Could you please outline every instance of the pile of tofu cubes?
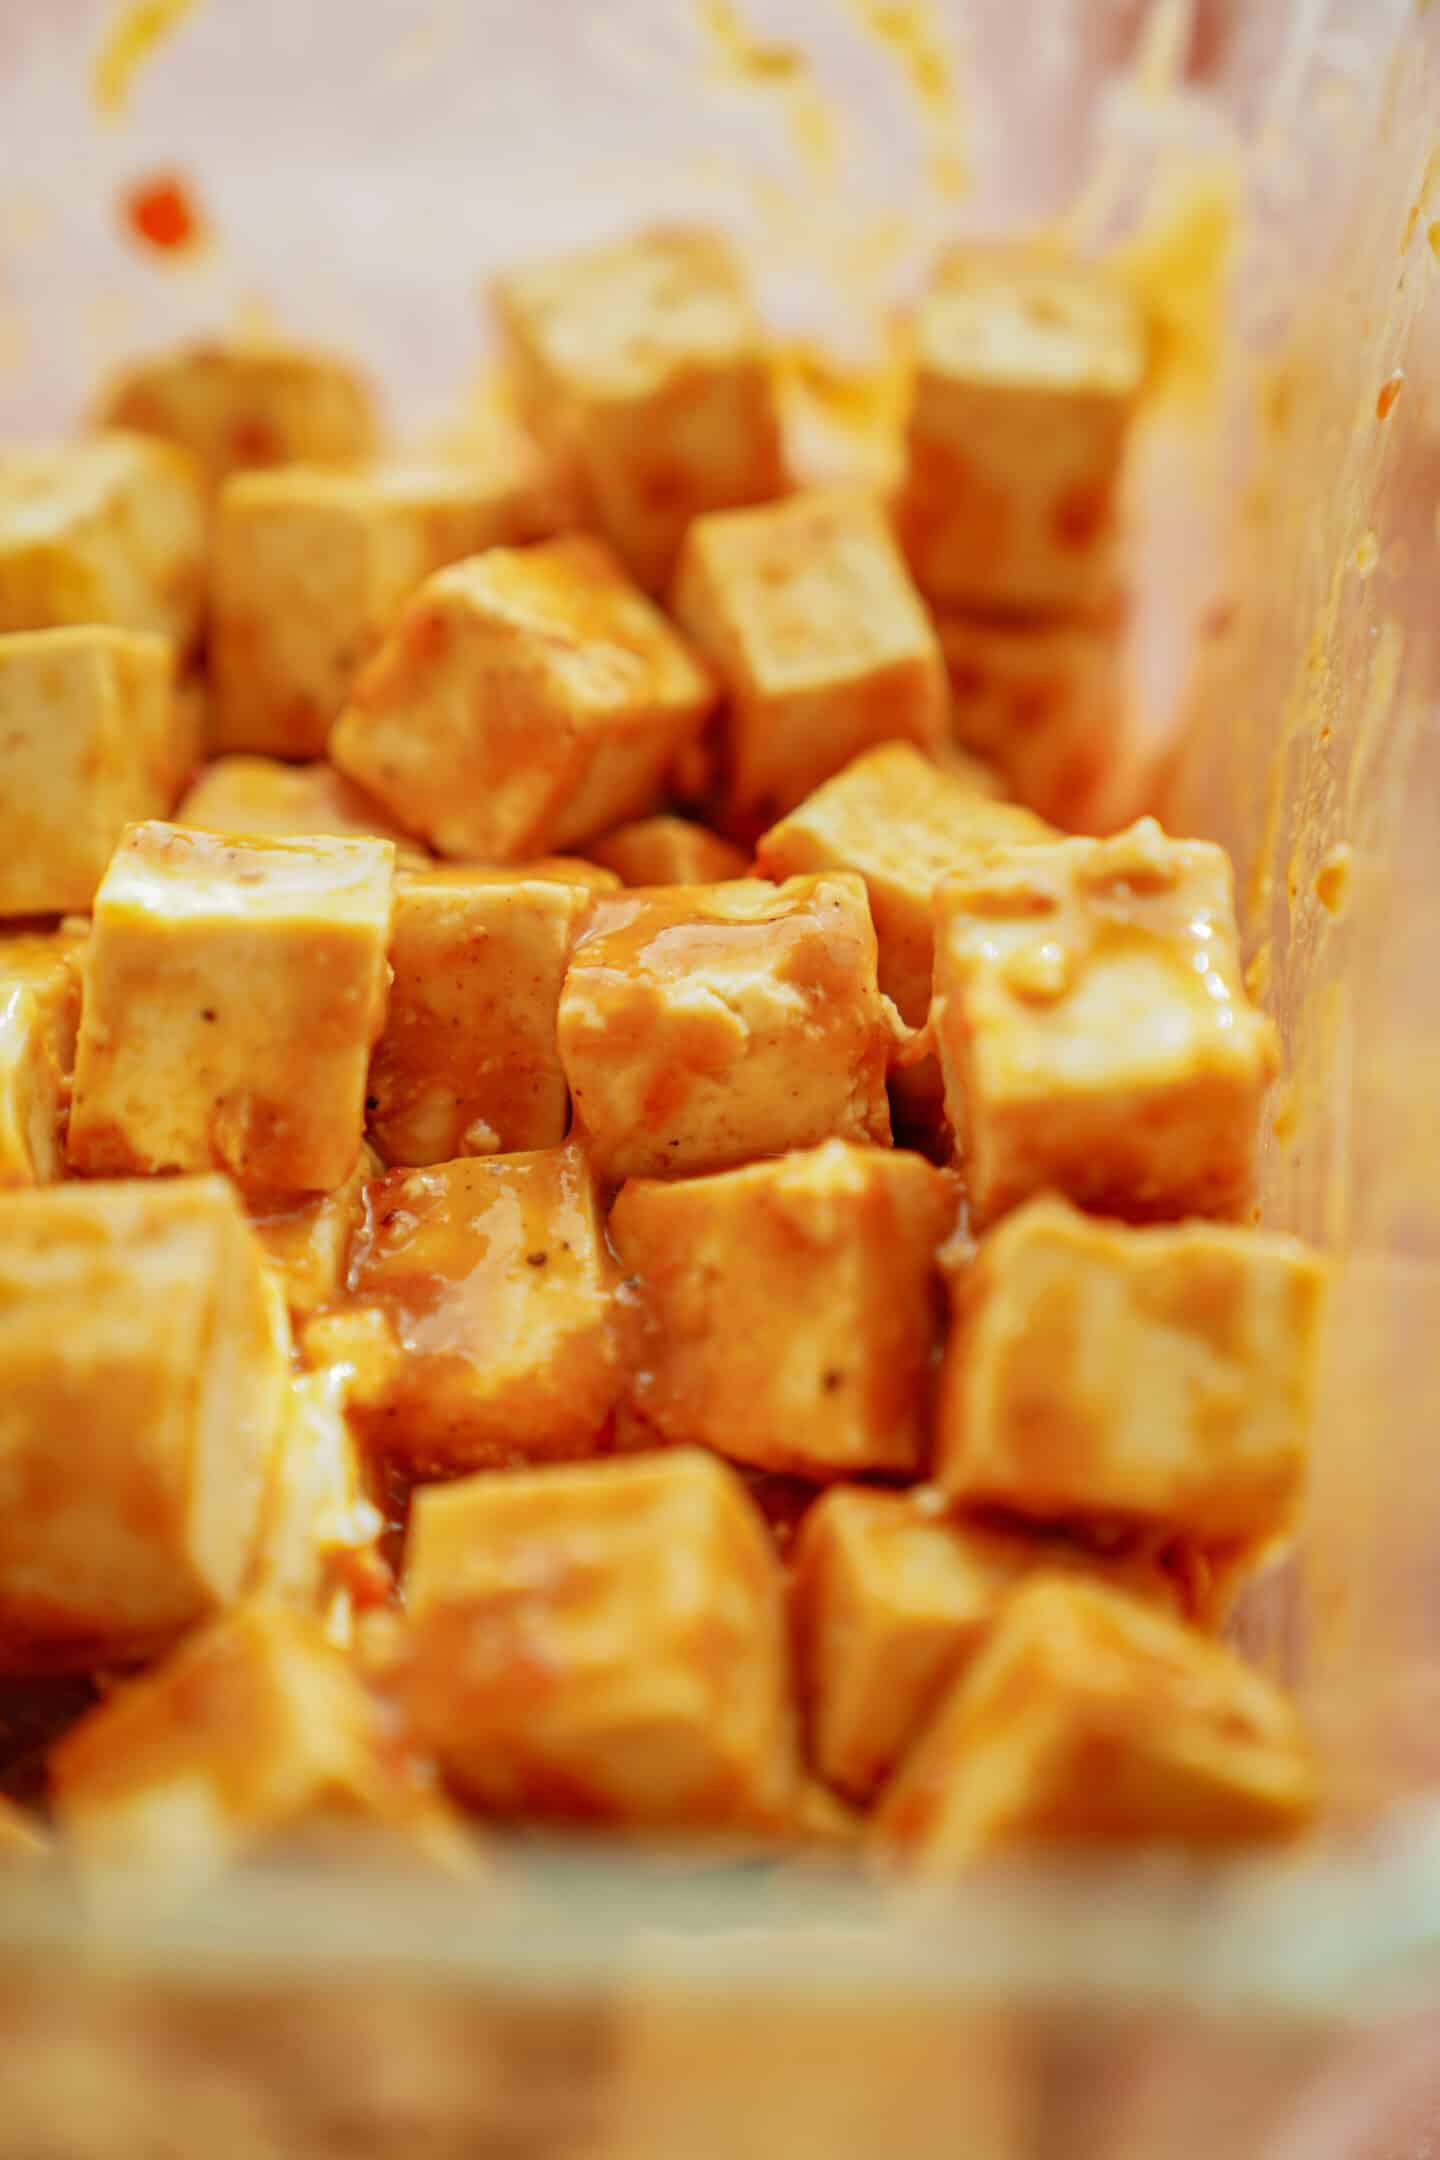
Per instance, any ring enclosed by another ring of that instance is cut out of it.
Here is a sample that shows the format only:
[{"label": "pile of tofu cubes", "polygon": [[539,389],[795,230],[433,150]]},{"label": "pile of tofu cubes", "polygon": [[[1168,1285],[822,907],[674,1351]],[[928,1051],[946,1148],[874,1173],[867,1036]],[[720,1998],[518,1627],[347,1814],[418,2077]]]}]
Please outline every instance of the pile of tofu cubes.
[{"label": "pile of tofu cubes", "polygon": [[1227,859],[1150,821],[1091,838],[1086,812],[1115,752],[1126,442],[1147,377],[1146,323],[1096,267],[981,249],[944,261],[916,313],[909,429],[898,492],[794,486],[768,349],[731,250],[712,233],[667,227],[499,281],[509,409],[481,447],[410,457],[380,447],[367,388],[346,362],[281,345],[192,347],[135,365],[76,440],[0,456],[0,1674],[27,1690],[96,1675],[96,1700],[50,1750],[45,1812],[0,1815],[0,1852],[61,1856],[97,1882],[215,1868],[347,1825],[428,1866],[472,1870],[509,1823],[720,1837],[747,1847],[834,1840],[933,1874],[1054,1840],[1231,1842],[1296,1832],[1314,1811],[1316,1774],[1293,1705],[1216,1637],[1238,1582],[1294,1528],[1315,1379],[1323,1266],[1251,1219],[1253,1152],[1277,1037],[1245,994]]}]

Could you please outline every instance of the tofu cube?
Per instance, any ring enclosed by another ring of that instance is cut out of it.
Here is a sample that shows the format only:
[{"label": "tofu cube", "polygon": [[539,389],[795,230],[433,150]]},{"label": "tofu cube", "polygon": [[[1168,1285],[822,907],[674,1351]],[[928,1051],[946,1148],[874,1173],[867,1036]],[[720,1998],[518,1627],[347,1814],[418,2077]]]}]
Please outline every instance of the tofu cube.
[{"label": "tofu cube", "polygon": [[64,933],[0,936],[0,1190],[48,1184],[63,1176],[64,1152],[61,1126],[68,1103],[80,1002],[80,965],[84,938]]},{"label": "tofu cube", "polygon": [[0,633],[98,623],[168,635],[185,651],[199,638],[205,597],[206,510],[203,482],[192,460],[174,447],[137,434],[113,431],[54,447],[0,450]]},{"label": "tofu cube", "polygon": [[302,759],[319,757],[359,668],[376,651],[402,604],[433,571],[486,548],[535,536],[524,477],[459,463],[420,460],[347,471],[301,466],[236,475],[220,492],[215,522],[211,640],[216,748]]},{"label": "tofu cube", "polygon": [[443,855],[497,864],[575,845],[655,806],[673,762],[694,739],[714,697],[708,677],[666,620],[628,579],[606,547],[587,536],[574,536],[522,551],[498,548],[435,575],[413,596],[375,659],[358,680],[330,741],[333,761]]},{"label": "tofu cube", "polygon": [[876,940],[861,880],[844,875],[791,879],[778,888],[755,880],[600,897],[576,944],[559,1003],[559,1043],[579,1133],[602,1182],[616,1184],[630,1177],[687,1176],[836,1137],[884,1144],[891,1138],[885,1074],[899,1025],[876,983]]},{"label": "tofu cube", "polygon": [[128,830],[97,893],[86,974],[68,1145],[71,1168],[92,1175],[224,1168],[248,1192],[327,1192],[350,1175],[362,1140],[368,1059],[384,1020],[394,849],[381,841],[229,839],[151,822]]},{"label": "tofu cube", "polygon": [[938,1421],[935,1478],[955,1499],[1044,1520],[1093,1519],[1159,1526],[1208,1545],[1270,1541],[1291,1526],[1300,1494],[1317,1379],[1325,1274],[1321,1260],[1291,1238],[1213,1223],[1137,1229],[1093,1220],[1048,1197],[1030,1203],[989,1233],[959,1283]]},{"label": "tofu cube", "polygon": [[414,1635],[405,1704],[418,1735],[434,1748],[448,1777],[472,1801],[496,1813],[673,1829],[766,1822],[788,1806],[795,1789],[796,1756],[781,1571],[765,1531],[736,1474],[706,1453],[681,1450],[608,1463],[482,1476],[418,1493],[410,1521],[404,1580]]},{"label": "tofu cube", "polygon": [[182,797],[172,822],[190,828],[232,835],[302,838],[318,835],[341,838],[380,838],[395,843],[398,860],[419,868],[430,859],[426,850],[408,837],[379,804],[323,760],[296,765],[264,756],[225,755],[206,765]]},{"label": "tofu cube", "polygon": [[117,1689],[70,1731],[51,1754],[51,1780],[56,1815],[83,1882],[95,1892],[145,1897],[157,1886],[193,1888],[285,1838],[368,1829],[394,1835],[419,1858],[465,1872],[468,1844],[392,1719],[311,1619],[258,1601],[216,1621],[148,1673]]},{"label": "tofu cube", "polygon": [[880,1853],[940,1877],[959,1873],[983,1858],[1047,1844],[1130,1845],[1142,1841],[1214,1847],[1294,1835],[1308,1825],[1318,1800],[1315,1766],[1295,1708],[1283,1692],[1230,1650],[1128,1595],[1097,1583],[1039,1575],[1014,1592],[983,1650],[956,1680],[887,1789],[871,1824]]},{"label": "tofu cube", "polygon": [[903,1493],[843,1485],[828,1490],[806,1513],[793,1551],[792,1602],[811,1765],[818,1775],[860,1804],[867,1804],[889,1777],[954,1679],[984,1642],[1011,1591],[1025,1576],[1042,1570],[1094,1574],[1177,1613],[1183,1609],[1182,1583],[1154,1559],[1121,1551],[1105,1554],[1053,1537],[1025,1536],[943,1517],[931,1504],[938,1496],[930,1486]]},{"label": "tofu cube", "polygon": [[703,825],[671,815],[658,815],[621,826],[589,846],[590,859],[614,872],[625,886],[687,885],[715,883],[746,876],[750,857]]},{"label": "tofu cube", "polygon": [[916,578],[930,599],[949,607],[1074,614],[1101,610],[1114,601],[1119,586],[1117,497],[1128,435],[1148,368],[1148,330],[1138,305],[1098,268],[1013,251],[965,250],[945,260],[914,321],[915,375],[899,526]]},{"label": "tofu cube", "polygon": [[937,755],[946,742],[948,699],[939,644],[878,503],[861,492],[838,490],[798,495],[778,504],[699,518],[686,537],[673,590],[676,616],[717,672],[726,696],[725,736],[729,806],[737,825],[755,830],[797,803],[861,752],[881,742],[906,739]]},{"label": "tofu cube", "polygon": [[184,776],[185,738],[174,694],[172,646],[166,638],[97,625],[0,635],[0,918],[87,910],[121,833],[130,821],[167,815]]},{"label": "tofu cube", "polygon": [[608,1226],[637,1322],[628,1407],[662,1443],[694,1443],[755,1467],[817,1479],[873,1472],[916,1476],[928,1447],[939,1286],[935,1254],[959,1211],[955,1181],[917,1155],[829,1140],[817,1148],[716,1175],[670,1183],[641,1179],[623,1187]]},{"label": "tofu cube", "polygon": [[354,1585],[364,1582],[372,1591],[390,1582],[376,1545],[385,1522],[378,1508],[366,1497],[360,1457],[344,1405],[344,1374],[333,1368],[291,1377],[264,1501],[250,1588],[252,1595],[322,1616],[331,1634],[347,1631],[353,1617]]},{"label": "tofu cube", "polygon": [[390,1172],[368,1187],[366,1221],[352,1248],[346,1299],[304,1331],[305,1356],[312,1365],[341,1362],[351,1367],[349,1406],[371,1450],[413,1477],[449,1474],[490,1465],[586,1456],[600,1450],[622,1381],[610,1263],[591,1181],[577,1150],[567,1147]]},{"label": "tofu cube", "polygon": [[105,389],[100,406],[103,423],[169,440],[192,454],[213,485],[237,470],[296,462],[323,465],[361,459],[373,450],[376,429],[369,388],[355,368],[339,356],[319,349],[261,341],[193,342],[147,356],[130,365]]},{"label": "tofu cube", "polygon": [[446,867],[398,877],[390,954],[393,976],[386,1026],[371,1060],[368,1122],[373,1143],[386,1163],[411,1166],[439,1163],[467,1154],[526,1151],[557,1146],[565,1137],[570,1102],[557,1044],[557,1004],[573,938],[593,899],[589,887],[516,873]]},{"label": "tofu cube", "polygon": [[262,1193],[252,1201],[248,1213],[267,1262],[275,1276],[292,1319],[299,1323],[335,1299],[343,1287],[351,1242],[363,1219],[365,1186],[380,1173],[383,1165],[369,1146],[360,1147],[350,1174],[332,1191],[314,1195]]},{"label": "tofu cube", "polygon": [[1061,827],[1082,831],[1098,814],[1107,784],[1128,748],[1130,718],[1118,629],[1084,623],[1048,624],[1002,622],[952,613],[940,615],[936,625],[950,681],[953,740],[993,765],[1017,800]]},{"label": "tofu cube", "polygon": [[5,1195],[0,1205],[0,1579],[0,1667],[10,1671],[86,1669],[142,1655],[238,1594],[252,1561],[262,1498],[283,1405],[287,1354],[258,1248],[231,1188],[220,1177],[146,1183],[71,1185]]},{"label": "tofu cube", "polygon": [[1230,863],[1214,844],[1173,840],[1148,818],[1112,838],[997,850],[951,875],[937,888],[934,1029],[944,1075],[948,1117],[960,1147],[974,1221],[983,1226],[1037,1191],[1053,1188],[1090,1209],[1138,1219],[1235,1213],[1248,1201],[1260,1101],[1279,1064],[1276,1030],[1246,999],[1239,964]]},{"label": "tofu cube", "polygon": [[572,461],[591,516],[644,585],[657,590],[665,584],[686,528],[701,512],[769,500],[785,483],[777,406],[766,352],[741,271],[725,241],[708,230],[668,227],[510,273],[497,282],[496,303],[517,381],[532,420]]}]

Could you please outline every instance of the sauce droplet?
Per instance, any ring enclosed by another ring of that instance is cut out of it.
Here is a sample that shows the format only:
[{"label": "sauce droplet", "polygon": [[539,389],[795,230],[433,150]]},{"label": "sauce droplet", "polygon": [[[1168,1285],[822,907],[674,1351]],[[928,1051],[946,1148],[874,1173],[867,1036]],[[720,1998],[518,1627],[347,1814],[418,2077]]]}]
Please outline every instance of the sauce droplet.
[{"label": "sauce droplet", "polygon": [[122,213],[128,229],[146,245],[168,253],[190,247],[200,236],[200,221],[189,189],[179,174],[155,174],[127,191],[122,199]]}]

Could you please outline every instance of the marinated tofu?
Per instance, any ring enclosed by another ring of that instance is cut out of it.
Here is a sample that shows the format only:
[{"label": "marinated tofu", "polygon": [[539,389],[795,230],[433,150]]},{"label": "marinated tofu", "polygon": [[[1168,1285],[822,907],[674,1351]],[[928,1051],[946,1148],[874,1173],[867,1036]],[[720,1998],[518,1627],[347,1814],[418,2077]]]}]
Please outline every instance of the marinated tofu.
[{"label": "marinated tofu", "polygon": [[381,841],[230,839],[152,822],[130,828],[101,883],[87,958],[68,1147],[70,1166],[89,1175],[224,1169],[250,1193],[330,1192],[350,1174],[362,1143],[368,1061],[385,1019],[394,847]]},{"label": "marinated tofu", "polygon": [[947,691],[939,643],[878,503],[861,492],[840,490],[798,495],[776,505],[705,515],[689,529],[677,570],[673,599],[676,615],[715,670],[724,692],[724,767],[729,816],[756,830],[797,803],[861,752],[881,743],[905,739],[938,756],[947,738]]},{"label": "marinated tofu", "polygon": [[741,1463],[819,1480],[870,1473],[915,1476],[926,1462],[938,1303],[937,1247],[954,1224],[959,1201],[952,1179],[914,1154],[831,1139],[820,1146],[716,1175],[667,1182],[636,1178],[623,1187],[610,1217],[610,1232],[636,1319],[628,1400],[631,1411],[663,1443],[704,1445]]},{"label": "marinated tofu", "polygon": [[435,1750],[454,1785],[488,1812],[597,1825],[683,1829],[772,1825],[795,1793],[796,1757],[781,1574],[763,1525],[736,1474],[703,1452],[680,1450],[615,1462],[480,1476],[420,1493],[412,1515],[404,1570],[414,1646],[403,1701],[418,1735]]},{"label": "marinated tofu", "polygon": [[876,942],[863,884],[843,874],[790,880],[778,887],[751,880],[702,887],[650,889],[598,900],[574,950],[561,995],[558,1036],[579,1136],[601,1180],[691,1175],[836,1137],[885,1144],[891,1136],[884,1077],[900,1031],[893,1009],[878,990]]},{"label": "marinated tofu", "polygon": [[115,846],[130,822],[169,816],[192,755],[188,725],[175,695],[173,647],[165,637],[94,624],[0,636],[0,919],[88,911]]},{"label": "marinated tofu", "polygon": [[402,610],[381,650],[359,678],[331,739],[332,760],[442,855],[495,865],[574,846],[658,806],[670,769],[692,743],[714,700],[710,677],[661,613],[629,579],[608,547],[586,535],[523,550],[496,548],[435,575]]}]

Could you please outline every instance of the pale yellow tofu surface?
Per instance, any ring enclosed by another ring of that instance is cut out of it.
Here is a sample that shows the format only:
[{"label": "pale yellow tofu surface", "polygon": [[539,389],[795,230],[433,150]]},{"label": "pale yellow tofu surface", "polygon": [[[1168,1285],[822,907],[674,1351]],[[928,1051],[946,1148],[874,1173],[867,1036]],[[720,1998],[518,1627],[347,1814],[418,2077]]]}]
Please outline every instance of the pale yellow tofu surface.
[{"label": "pale yellow tofu surface", "polygon": [[0,636],[0,918],[88,910],[112,851],[127,823],[168,814],[186,771],[185,731],[174,693],[172,644],[164,637],[95,624]]},{"label": "pale yellow tofu surface", "polygon": [[384,1519],[366,1494],[360,1456],[344,1405],[345,1376],[335,1368],[294,1374],[290,1379],[264,1497],[253,1568],[247,1585],[251,1594],[321,1616],[329,1630],[347,1634],[353,1626],[356,1583],[379,1587],[388,1579],[375,1549]]},{"label": "pale yellow tofu surface", "polygon": [[953,1683],[881,1800],[871,1825],[875,1847],[884,1856],[938,1876],[956,1873],[987,1857],[1044,1844],[1168,1843],[1214,1848],[1290,1835],[1307,1826],[1318,1800],[1315,1768],[1296,1708],[1275,1685],[1229,1650],[1121,1592],[1092,1583],[1041,1575],[1015,1591],[981,1653]]},{"label": "pale yellow tofu surface", "polygon": [[915,1476],[925,1463],[939,1306],[935,1250],[953,1226],[960,1202],[954,1179],[914,1154],[835,1141],[711,1177],[626,1183],[610,1216],[610,1232],[635,1318],[628,1405],[661,1443],[695,1443],[756,1467],[820,1479],[873,1472]]},{"label": "pale yellow tofu surface", "polygon": [[62,1123],[68,1104],[79,1012],[83,934],[63,931],[0,936],[0,1189],[49,1184],[64,1174]]},{"label": "pale yellow tofu surface", "polygon": [[602,1181],[691,1175],[834,1137],[884,1143],[891,1137],[885,1078],[899,1023],[877,986],[875,934],[862,882],[850,874],[789,880],[778,888],[753,879],[708,886],[644,889],[598,900],[574,950],[560,1000],[559,1041],[579,1135]]},{"label": "pale yellow tofu surface", "polygon": [[496,282],[496,303],[520,389],[534,423],[572,459],[590,515],[647,587],[663,586],[690,520],[705,511],[768,500],[784,488],[779,420],[770,370],[740,267],[721,236],[701,229],[665,226],[580,253],[513,271]]},{"label": "pale yellow tofu surface", "polygon": [[15,1671],[114,1664],[150,1649],[238,1595],[252,1561],[262,1499],[283,1406],[286,1352],[259,1251],[231,1188],[219,1177],[118,1184],[72,1184],[0,1197],[0,1665]]},{"label": "pale yellow tofu surface", "polygon": [[182,797],[174,813],[173,823],[223,834],[294,838],[322,835],[340,838],[379,838],[395,842],[398,860],[420,866],[428,859],[425,849],[408,837],[380,806],[323,759],[295,765],[275,758],[237,753],[219,757],[207,765]]},{"label": "pale yellow tofu surface", "polygon": [[363,664],[375,653],[402,603],[432,572],[486,548],[538,536],[528,475],[439,459],[384,463],[349,471],[303,466],[240,474],[224,484],[216,510],[212,583],[211,662],[215,686],[215,738],[218,749],[314,759],[324,754],[329,730]]},{"label": "pale yellow tofu surface", "polygon": [[1041,1519],[1118,1521],[1162,1526],[1206,1544],[1264,1543],[1291,1527],[1302,1485],[1317,1379],[1325,1274],[1322,1261],[1292,1238],[1208,1222],[1140,1229],[1092,1219],[1048,1197],[1029,1204],[992,1230],[959,1280],[941,1397],[934,1476],[956,1500]]},{"label": "pale yellow tofu surface", "polygon": [[953,740],[993,764],[1019,802],[1068,830],[1084,830],[1102,799],[1105,785],[1128,744],[1131,717],[1118,628],[1107,624],[1002,622],[952,612],[939,614],[936,625],[949,675]]},{"label": "pale yellow tofu surface", "polygon": [[663,814],[622,825],[587,847],[593,861],[614,872],[626,886],[708,884],[746,876],[750,858],[740,849],[703,826],[679,817]]},{"label": "pale yellow tofu surface", "polygon": [[464,1872],[469,1844],[433,1788],[423,1761],[312,1620],[258,1601],[218,1620],[146,1674],[119,1687],[66,1735],[51,1757],[55,1812],[83,1882],[98,1890],[133,1888],[135,1874],[195,1887],[281,1840],[367,1830],[388,1832],[419,1858]]},{"label": "pale yellow tofu surface", "polygon": [[0,632],[96,623],[165,634],[187,651],[199,636],[205,596],[206,501],[199,470],[185,452],[142,435],[114,430],[52,448],[0,449]]},{"label": "pale yellow tofu surface", "polygon": [[947,690],[938,642],[878,502],[858,490],[805,493],[765,507],[709,515],[696,521],[688,533],[677,571],[673,599],[676,615],[716,670],[725,694],[724,734],[730,811],[739,823],[764,824],[799,801],[859,753],[881,742],[907,739],[937,754],[947,738]]},{"label": "pale yellow tofu surface", "polygon": [[811,1764],[818,1775],[862,1805],[872,1799],[901,1759],[951,1681],[980,1648],[1010,1592],[1027,1575],[1043,1570],[1094,1574],[1178,1613],[1184,1609],[1183,1583],[1155,1561],[1120,1549],[1106,1553],[1055,1537],[1027,1536],[973,1522],[946,1519],[940,1494],[927,1485],[904,1493],[842,1484],[822,1495],[804,1516],[792,1555],[792,1601]]},{"label": "pale yellow tofu surface", "polygon": [[1230,864],[1222,849],[1208,843],[1172,840],[1148,818],[1113,838],[998,850],[942,881],[936,895],[934,1031],[944,1073],[947,1111],[961,1154],[974,1219],[985,1224],[1041,1189],[1053,1188],[1086,1207],[1139,1219],[1235,1213],[1249,1201],[1259,1108],[1279,1062],[1275,1025],[1251,1006],[1241,981]]},{"label": "pale yellow tofu surface", "polygon": [[350,1174],[362,1141],[367,1061],[384,1019],[394,851],[388,841],[231,839],[152,822],[129,829],[98,892],[88,955],[68,1145],[71,1168],[90,1174],[224,1168],[249,1192],[330,1192]]},{"label": "pale yellow tofu surface", "polygon": [[1118,494],[1127,437],[1148,369],[1148,330],[1134,300],[1094,267],[1001,250],[957,250],[942,265],[914,320],[915,374],[899,525],[918,583],[937,604],[1034,612],[1092,612],[1111,604],[1118,588]]},{"label": "pale yellow tofu surface", "polygon": [[193,342],[142,358],[126,367],[103,391],[99,408],[104,423],[170,440],[191,453],[213,483],[236,470],[296,462],[315,464],[345,463],[365,457],[375,445],[375,420],[369,388],[354,365],[332,352],[281,343],[237,340]]},{"label": "pale yellow tofu surface", "polygon": [[606,545],[578,534],[525,550],[498,548],[436,574],[414,595],[354,690],[330,740],[333,761],[443,855],[497,864],[573,846],[656,806],[672,763],[693,741],[714,699],[709,676],[665,618],[630,580]]},{"label": "pale yellow tofu surface", "polygon": [[342,1362],[351,1368],[349,1404],[371,1449],[416,1476],[448,1474],[485,1465],[586,1456],[600,1450],[621,1383],[612,1270],[588,1169],[573,1146],[389,1172],[366,1188],[366,1220],[352,1247],[346,1296],[305,1330],[304,1348],[311,1365]]},{"label": "pale yellow tofu surface", "polygon": [[365,1185],[382,1171],[381,1162],[369,1146],[360,1147],[349,1175],[331,1191],[314,1194],[260,1193],[248,1211],[267,1263],[276,1277],[291,1316],[298,1324],[335,1298],[343,1286],[350,1243],[363,1218]]},{"label": "pale yellow tofu surface", "polygon": [[781,1572],[762,1522],[734,1471],[700,1451],[678,1450],[605,1464],[486,1475],[417,1494],[407,1540],[405,1583],[414,1636],[405,1703],[419,1737],[433,1747],[456,1788],[487,1810],[592,1824],[694,1828],[766,1822],[791,1802],[797,1773]]},{"label": "pale yellow tofu surface", "polygon": [[420,1166],[453,1158],[557,1146],[565,1136],[570,1104],[556,1038],[558,1001],[573,938],[593,899],[590,887],[524,873],[451,868],[398,877],[390,954],[393,975],[386,1024],[370,1063],[368,1129],[384,1162]]}]

